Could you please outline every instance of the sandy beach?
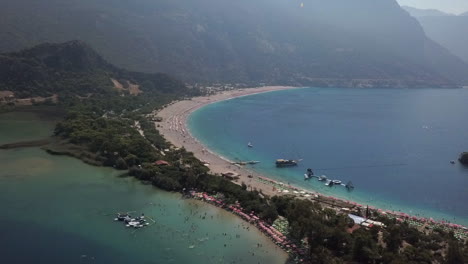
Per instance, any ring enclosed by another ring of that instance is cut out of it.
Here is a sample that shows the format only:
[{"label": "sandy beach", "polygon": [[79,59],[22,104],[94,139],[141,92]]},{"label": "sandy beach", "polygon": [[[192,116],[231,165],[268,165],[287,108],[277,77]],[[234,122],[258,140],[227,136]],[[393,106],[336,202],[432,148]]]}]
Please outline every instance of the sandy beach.
[{"label": "sandy beach", "polygon": [[[257,180],[263,178],[264,176],[237,165],[233,165],[231,161],[212,152],[191,135],[187,127],[187,119],[190,114],[200,108],[208,104],[221,101],[243,96],[267,92],[283,90],[296,88],[297,87],[277,86],[264,86],[266,87],[250,88],[220,92],[214,95],[192,98],[188,100],[178,101],[171,104],[156,113],[160,117],[164,120],[156,124],[157,128],[162,135],[176,147],[183,147],[187,150],[194,153],[195,157],[208,164],[211,172],[220,175],[223,173],[232,171],[239,174],[240,179],[236,181],[240,185],[243,181],[249,188],[260,190],[265,194],[270,195],[278,195],[278,190],[267,183]],[[251,178],[247,177],[250,175],[254,177]]]}]

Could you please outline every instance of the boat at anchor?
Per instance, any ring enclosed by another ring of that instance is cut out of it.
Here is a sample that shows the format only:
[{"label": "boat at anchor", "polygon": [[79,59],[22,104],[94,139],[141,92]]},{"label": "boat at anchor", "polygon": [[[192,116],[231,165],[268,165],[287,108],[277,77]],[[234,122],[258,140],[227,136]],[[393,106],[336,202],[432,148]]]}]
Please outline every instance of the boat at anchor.
[{"label": "boat at anchor", "polygon": [[276,167],[289,167],[296,166],[298,165],[298,161],[294,160],[278,159],[277,159],[275,163],[276,165]]}]

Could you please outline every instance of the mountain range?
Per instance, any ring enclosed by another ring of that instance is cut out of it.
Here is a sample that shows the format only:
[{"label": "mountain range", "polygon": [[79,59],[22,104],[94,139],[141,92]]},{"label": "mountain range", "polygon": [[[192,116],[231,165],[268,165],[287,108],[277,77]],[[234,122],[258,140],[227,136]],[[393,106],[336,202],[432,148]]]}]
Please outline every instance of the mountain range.
[{"label": "mountain range", "polygon": [[468,12],[458,15],[445,14],[439,11],[429,12],[423,10],[412,8],[404,8],[419,21],[428,37],[445,47],[453,54],[464,60],[465,63],[468,63]]},{"label": "mountain range", "polygon": [[46,42],[62,42],[75,39],[84,41],[94,48],[109,62],[132,71],[155,72],[165,72],[187,82],[223,82],[257,84],[261,83],[274,84],[336,86],[393,86],[416,87],[465,85],[468,81],[468,65],[443,47],[426,36],[418,21],[400,8],[395,0],[300,0],[143,0],[126,1],[122,0],[20,0],[14,1],[0,0],[2,22],[0,26],[0,51],[9,52]]},{"label": "mountain range", "polygon": [[430,16],[438,16],[436,17],[445,16],[456,16],[453,14],[448,13],[435,9],[421,9],[408,6],[402,6],[402,8],[406,11],[412,16],[416,18]]}]

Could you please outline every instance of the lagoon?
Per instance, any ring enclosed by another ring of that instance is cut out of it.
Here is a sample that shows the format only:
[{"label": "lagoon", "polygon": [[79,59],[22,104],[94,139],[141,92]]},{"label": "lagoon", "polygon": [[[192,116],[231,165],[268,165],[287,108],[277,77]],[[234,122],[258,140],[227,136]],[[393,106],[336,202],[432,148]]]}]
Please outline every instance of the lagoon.
[{"label": "lagoon", "polygon": [[[3,212],[0,216],[0,246],[2,250],[0,257],[0,263],[285,263],[286,255],[253,227],[248,230],[245,222],[229,213],[220,209],[197,201],[182,199],[180,195],[163,191],[130,178],[120,177],[118,172],[112,169],[89,166],[76,159],[59,156],[52,156],[38,148],[25,148],[21,149],[0,150],[0,206]],[[23,140],[33,140],[50,136],[55,122],[46,121],[31,113],[9,113],[0,115],[0,144]],[[113,221],[115,213],[121,211],[135,211],[154,218],[157,224],[147,228],[138,230],[124,228],[123,223]]]}]

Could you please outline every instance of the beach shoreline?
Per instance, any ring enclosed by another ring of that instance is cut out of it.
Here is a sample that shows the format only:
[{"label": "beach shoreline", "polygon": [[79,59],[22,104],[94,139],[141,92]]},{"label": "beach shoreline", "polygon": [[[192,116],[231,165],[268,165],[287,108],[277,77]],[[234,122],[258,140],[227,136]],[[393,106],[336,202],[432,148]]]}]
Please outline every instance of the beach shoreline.
[{"label": "beach shoreline", "polygon": [[267,86],[263,87],[224,91],[213,95],[196,97],[190,99],[173,102],[156,113],[158,117],[162,118],[162,122],[156,122],[156,128],[164,137],[168,141],[178,148],[184,147],[187,151],[192,152],[196,158],[207,164],[212,173],[220,176],[224,173],[229,172],[233,172],[239,175],[239,179],[235,183],[245,183],[249,189],[256,189],[269,196],[273,196],[279,194],[270,185],[255,180],[255,179],[267,177],[266,176],[243,167],[235,165],[229,159],[217,154],[210,150],[194,137],[190,132],[187,124],[188,118],[195,111],[209,104],[255,94],[298,88],[300,87],[280,86]]},{"label": "beach shoreline", "polygon": [[[210,150],[200,142],[190,133],[187,122],[189,117],[192,113],[206,105],[239,97],[262,93],[291,89],[297,89],[301,87],[274,86],[265,86],[267,87],[249,88],[236,90],[224,91],[213,95],[196,97],[189,99],[174,102],[154,113],[163,120],[155,123],[156,129],[173,145],[178,148],[184,147],[188,151],[193,153],[195,157],[207,164],[213,174],[221,176],[225,172],[233,172],[239,175],[239,179],[234,182],[238,184],[245,183],[250,191],[255,189],[268,196],[283,195],[288,194],[312,200],[320,203],[325,206],[339,210],[341,208],[355,209],[358,208],[364,209],[364,206],[354,202],[330,196],[327,196],[315,191],[306,190],[280,182],[274,180],[263,174],[248,169],[239,165],[235,165],[232,161]],[[466,227],[452,223],[441,221],[435,221],[430,218],[416,217],[397,211],[382,210],[369,206],[370,210],[399,219],[415,221],[419,223],[427,223],[430,225],[440,225],[458,229],[467,235],[467,231]]]}]

